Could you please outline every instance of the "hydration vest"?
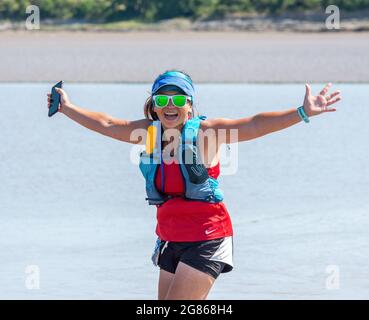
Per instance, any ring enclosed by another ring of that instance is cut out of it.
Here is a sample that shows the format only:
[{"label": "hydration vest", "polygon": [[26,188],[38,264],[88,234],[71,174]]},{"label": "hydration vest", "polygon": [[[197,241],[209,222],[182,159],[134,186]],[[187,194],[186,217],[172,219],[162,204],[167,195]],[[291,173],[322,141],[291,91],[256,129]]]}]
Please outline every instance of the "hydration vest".
[{"label": "hydration vest", "polygon": [[[202,162],[197,145],[198,131],[202,120],[206,119],[206,116],[200,116],[187,120],[182,129],[178,153],[180,170],[184,180],[185,192],[182,198],[193,200],[206,201],[204,202],[216,203],[223,200],[223,192],[219,189],[217,179],[209,176],[206,168]],[[160,121],[154,121],[148,128],[146,144],[146,150],[141,152],[139,167],[146,181],[146,188],[147,198],[149,205],[159,205],[173,197],[162,193],[155,187],[155,179],[158,168],[161,168],[162,185],[164,185],[164,165],[162,155],[162,127]]]}]

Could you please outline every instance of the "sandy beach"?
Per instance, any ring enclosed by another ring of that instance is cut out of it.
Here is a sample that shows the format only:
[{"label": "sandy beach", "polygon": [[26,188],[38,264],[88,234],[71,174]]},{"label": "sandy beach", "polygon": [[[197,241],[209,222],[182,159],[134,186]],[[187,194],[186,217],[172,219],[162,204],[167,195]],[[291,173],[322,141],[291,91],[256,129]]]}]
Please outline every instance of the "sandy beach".
[{"label": "sandy beach", "polygon": [[305,82],[369,82],[369,32],[349,33],[326,32],[322,33],[305,33],[271,32],[266,33],[234,32],[125,32],[118,33],[108,32],[68,32],[6,31],[0,33],[0,82],[54,82],[60,79],[70,82],[151,82],[156,75],[169,68],[178,68],[190,73],[195,82],[204,83],[230,82],[245,83],[282,83]]}]

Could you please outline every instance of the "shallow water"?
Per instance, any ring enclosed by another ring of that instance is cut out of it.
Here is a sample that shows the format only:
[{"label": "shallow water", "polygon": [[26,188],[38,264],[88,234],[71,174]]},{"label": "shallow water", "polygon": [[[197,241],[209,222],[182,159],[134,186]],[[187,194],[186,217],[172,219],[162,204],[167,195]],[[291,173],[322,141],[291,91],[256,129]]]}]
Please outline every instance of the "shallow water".
[{"label": "shallow water", "polygon": [[[155,239],[155,209],[145,204],[144,181],[137,167],[129,161],[131,146],[87,130],[59,113],[49,120],[45,104],[49,84],[1,84],[0,189],[0,298],[53,299],[155,299],[158,270],[152,266],[150,258]],[[367,106],[369,85],[342,85],[337,86],[342,90],[344,99],[337,112],[314,117],[308,125],[302,123],[259,139],[238,144],[238,167],[236,175],[222,175],[220,181],[234,226],[234,271],[219,277],[210,295],[210,299],[338,299],[368,298],[369,278],[369,214],[368,125],[369,112]],[[209,117],[246,117],[259,112],[286,109],[300,105],[304,94],[304,85],[219,85],[198,85],[198,109]],[[65,87],[74,103],[92,110],[105,112],[120,118],[135,119],[142,117],[142,107],[149,85],[91,84],[73,84]],[[30,265],[38,266],[40,273],[40,290],[27,290],[25,268]],[[339,289],[327,289],[330,264],[339,272]],[[313,85],[315,93],[322,86]]]}]

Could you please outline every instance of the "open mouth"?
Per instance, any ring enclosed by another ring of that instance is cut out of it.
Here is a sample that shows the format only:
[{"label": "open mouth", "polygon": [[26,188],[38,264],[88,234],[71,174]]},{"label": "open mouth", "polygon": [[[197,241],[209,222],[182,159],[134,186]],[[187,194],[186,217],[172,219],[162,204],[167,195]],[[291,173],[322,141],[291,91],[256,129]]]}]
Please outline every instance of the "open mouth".
[{"label": "open mouth", "polygon": [[164,115],[165,119],[171,121],[175,121],[178,117],[179,115],[177,111],[166,111],[168,112],[164,112]]}]

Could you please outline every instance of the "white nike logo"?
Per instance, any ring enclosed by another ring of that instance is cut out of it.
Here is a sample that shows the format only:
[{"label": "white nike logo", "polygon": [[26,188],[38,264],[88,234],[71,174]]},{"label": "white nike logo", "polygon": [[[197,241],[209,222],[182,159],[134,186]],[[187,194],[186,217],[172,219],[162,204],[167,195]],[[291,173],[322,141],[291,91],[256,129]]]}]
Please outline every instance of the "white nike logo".
[{"label": "white nike logo", "polygon": [[207,229],[206,231],[205,229],[205,234],[208,235],[214,232],[215,230],[216,232],[216,228],[212,230]]}]

